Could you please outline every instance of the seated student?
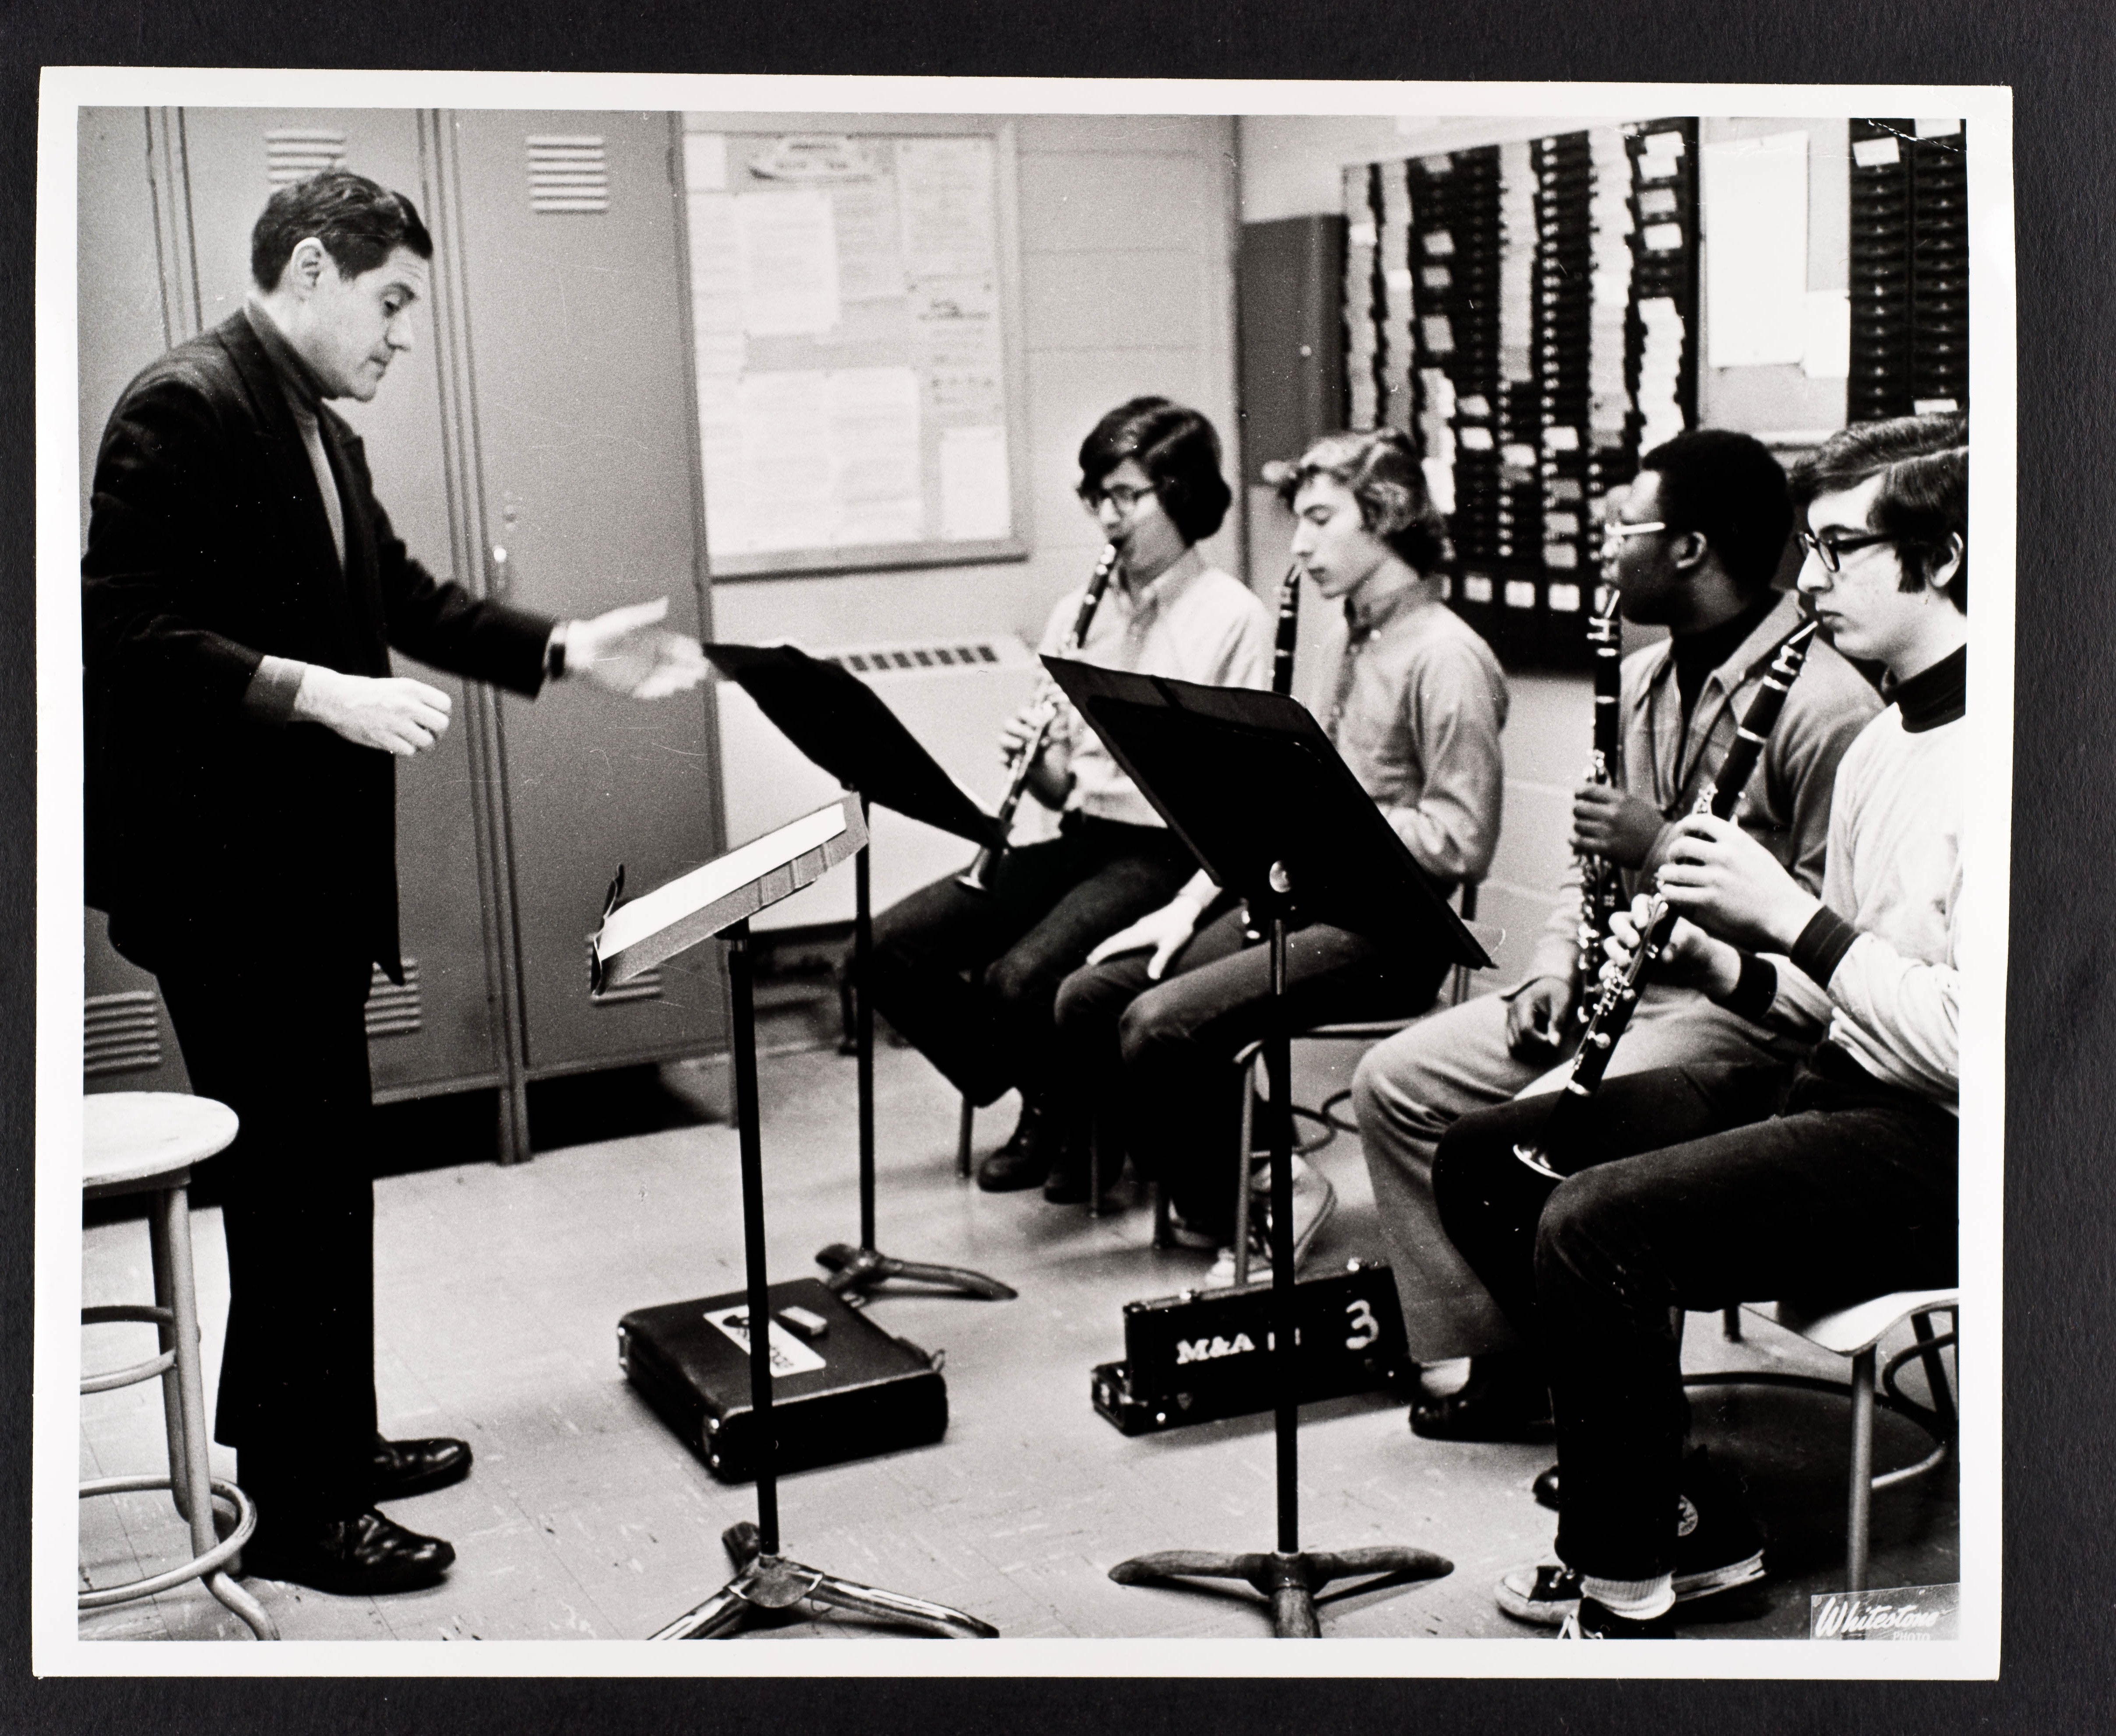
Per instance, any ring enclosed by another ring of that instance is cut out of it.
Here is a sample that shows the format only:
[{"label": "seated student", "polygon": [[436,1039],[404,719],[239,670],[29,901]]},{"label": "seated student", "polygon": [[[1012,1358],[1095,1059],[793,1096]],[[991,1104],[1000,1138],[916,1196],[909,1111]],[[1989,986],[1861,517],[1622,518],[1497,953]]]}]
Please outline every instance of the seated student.
[{"label": "seated student", "polygon": [[[1504,674],[1485,641],[1444,604],[1427,577],[1445,558],[1445,526],[1428,497],[1418,457],[1401,433],[1389,429],[1333,435],[1313,446],[1279,485],[1297,519],[1290,550],[1327,599],[1343,603],[1349,629],[1325,723],[1332,740],[1421,866],[1443,893],[1485,872],[1497,837],[1503,785],[1500,735],[1508,706]],[[1180,1233],[1206,1247],[1231,1242],[1240,1105],[1231,1063],[1238,1051],[1263,1033],[1270,1006],[1270,948],[1249,939],[1244,911],[1201,872],[1171,902],[1099,944],[1059,991],[1060,1053],[1083,1117],[1093,1103],[1109,1105],[1138,1168],[1165,1182]],[[1322,923],[1307,923],[1289,936],[1286,1000],[1296,1021],[1374,1017],[1424,1010],[1446,972],[1446,960],[1394,955],[1362,937]],[[1302,1164],[1295,1192],[1295,1245],[1303,1251],[1334,1203],[1327,1181]],[[1268,1266],[1267,1212],[1253,1218],[1261,1262]]]},{"label": "seated student", "polygon": [[[1609,524],[1605,569],[1626,621],[1668,627],[1669,638],[1632,654],[1622,664],[1621,760],[1610,785],[1585,784],[1574,793],[1572,848],[1617,864],[1633,893],[1667,860],[1677,821],[1710,784],[1778,645],[1801,622],[1796,599],[1770,586],[1793,523],[1783,471],[1765,448],[1743,434],[1696,429],[1649,450]],[[1370,1050],[1355,1075],[1353,1100],[1413,1357],[1428,1365],[1472,1357],[1466,1384],[1444,1396],[1428,1390],[1413,1403],[1410,1426],[1426,1438],[1495,1440],[1548,1438],[1548,1391],[1514,1328],[1440,1229],[1431,1194],[1431,1160],[1442,1134],[1458,1115],[1525,1092],[1556,1090],[1583,1025],[1576,1015],[1579,897],[1576,864],[1520,983],[1428,1018]],[[1738,823],[1806,890],[1820,887],[1832,785],[1840,758],[1880,705],[1866,680],[1826,645],[1812,650],[1747,790]],[[1619,1072],[1710,1060],[1792,1065],[1798,1046],[1718,1005],[1693,988],[1663,981],[1648,987],[1613,1068]]]},{"label": "seated student", "polygon": [[[1051,1109],[1060,1082],[1051,1071],[1052,1004],[1060,984],[1101,939],[1162,904],[1194,872],[1194,860],[1082,720],[1062,706],[1028,778],[1028,793],[1062,815],[1056,838],[1004,852],[988,892],[968,889],[952,875],[908,896],[875,919],[870,985],[875,1008],[979,1107],[1019,1088],[1023,1111],[1013,1137],[978,1168],[978,1185],[990,1192],[1039,1187],[1051,1175],[1063,1146]],[[1263,687],[1268,681],[1271,631],[1267,610],[1239,580],[1206,563],[1194,544],[1218,531],[1232,496],[1220,471],[1221,443],[1205,416],[1158,397],[1129,400],[1103,417],[1080,446],[1079,495],[1122,558],[1076,655],[1092,664],[1215,685]],[[1075,590],[1052,610],[1040,651],[1063,650],[1084,594]],[[1001,735],[1002,751],[1011,758],[1046,715],[1040,701],[1024,709]]]},{"label": "seated student", "polygon": [[[1681,822],[1659,874],[1660,889],[1682,916],[1657,968],[1750,1018],[1787,1019],[1793,971],[1827,987],[1828,1031],[1786,1086],[1749,1067],[1700,1063],[1609,1081],[1574,1125],[1585,1130],[1547,1155],[1566,1178],[1554,1187],[1513,1155],[1516,1142],[1537,1141],[1547,1111],[1533,1100],[1462,1118],[1442,1142],[1433,1183],[1444,1228],[1540,1357],[1554,1398],[1561,1472],[1557,1563],[1516,1569],[1501,1583],[1502,1607],[1547,1623],[1577,1605],[1566,1631],[1586,1638],[1671,1634],[1676,1603],[1761,1573],[1746,1517],[1726,1508],[1723,1477],[1695,1486],[1682,1455],[1687,1421],[1672,1310],[1710,1310],[1783,1295],[1867,1293],[1947,1285],[1956,1281],[1961,832],[1966,762],[1966,448],[1959,418],[1926,416],[1859,425],[1833,437],[1798,474],[1809,554],[1799,582],[1842,651],[1885,666],[1892,701],[1844,756],[1836,782],[1824,894],[1819,901],[1740,828],[1706,816]],[[1612,967],[1631,955],[1644,900],[1613,937]],[[1789,955],[1779,969],[1743,948]]]}]

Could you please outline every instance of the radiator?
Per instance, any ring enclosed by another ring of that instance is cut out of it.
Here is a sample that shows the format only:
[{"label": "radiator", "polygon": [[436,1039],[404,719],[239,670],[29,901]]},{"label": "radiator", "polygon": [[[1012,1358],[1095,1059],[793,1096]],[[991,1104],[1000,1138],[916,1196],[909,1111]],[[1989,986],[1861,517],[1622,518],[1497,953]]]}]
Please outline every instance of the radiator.
[{"label": "radiator", "polygon": [[[839,663],[865,680],[936,760],[990,811],[997,807],[1008,779],[996,746],[1000,726],[1030,700],[1042,670],[1024,643],[1013,636],[986,634],[968,638],[804,648],[815,656]],[[820,806],[840,794],[838,785],[788,742],[737,683],[724,680],[716,685],[724,804],[729,846],[745,843]],[[975,846],[881,807],[871,811],[872,907],[878,912],[911,891],[968,865]],[[756,931],[850,922],[854,916],[854,870],[850,863],[751,921]],[[1024,820],[1038,806],[1031,797],[1021,804]]]}]

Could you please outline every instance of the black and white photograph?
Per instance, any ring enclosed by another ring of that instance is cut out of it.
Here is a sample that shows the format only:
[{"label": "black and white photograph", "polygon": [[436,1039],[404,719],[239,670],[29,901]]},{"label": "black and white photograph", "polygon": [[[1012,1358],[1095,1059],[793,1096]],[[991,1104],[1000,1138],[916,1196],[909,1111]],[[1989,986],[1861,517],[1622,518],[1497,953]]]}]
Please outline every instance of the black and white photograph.
[{"label": "black and white photograph", "polygon": [[37,168],[39,799],[34,1665],[41,1674],[1478,1675],[1990,1679],[1999,1669],[2008,921],[2014,756],[2014,113],[2003,85],[1214,83],[64,68],[44,72]]}]

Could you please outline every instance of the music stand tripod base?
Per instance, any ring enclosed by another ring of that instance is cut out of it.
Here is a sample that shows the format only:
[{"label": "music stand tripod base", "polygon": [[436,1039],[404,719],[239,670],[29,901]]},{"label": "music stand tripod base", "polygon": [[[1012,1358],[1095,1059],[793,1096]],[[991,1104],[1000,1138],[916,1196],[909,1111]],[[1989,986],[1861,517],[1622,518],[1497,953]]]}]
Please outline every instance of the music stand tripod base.
[{"label": "music stand tripod base", "polygon": [[716,1594],[651,1636],[656,1641],[730,1637],[758,1613],[783,1610],[803,1603],[954,1638],[997,1637],[996,1628],[976,1618],[941,1605],[856,1583],[786,1559],[761,1555],[758,1528],[744,1520],[729,1528],[721,1540],[737,1569],[736,1576]]},{"label": "music stand tripod base", "polygon": [[1014,1300],[1019,1293],[1002,1282],[966,1268],[897,1259],[870,1247],[858,1247],[843,1242],[827,1245],[814,1258],[831,1274],[824,1280],[830,1288],[852,1301],[863,1297],[867,1291],[894,1278],[921,1283],[968,1296],[992,1300]]},{"label": "music stand tripod base", "polygon": [[1129,1587],[1192,1578],[1230,1578],[1245,1581],[1272,1604],[1275,1637],[1313,1638],[1320,1635],[1314,1596],[1332,1580],[1361,1575],[1393,1583],[1442,1578],[1453,1571],[1451,1561],[1414,1548],[1383,1545],[1339,1551],[1263,1552],[1240,1554],[1175,1550],[1144,1555],[1119,1564],[1108,1572],[1111,1581]]}]

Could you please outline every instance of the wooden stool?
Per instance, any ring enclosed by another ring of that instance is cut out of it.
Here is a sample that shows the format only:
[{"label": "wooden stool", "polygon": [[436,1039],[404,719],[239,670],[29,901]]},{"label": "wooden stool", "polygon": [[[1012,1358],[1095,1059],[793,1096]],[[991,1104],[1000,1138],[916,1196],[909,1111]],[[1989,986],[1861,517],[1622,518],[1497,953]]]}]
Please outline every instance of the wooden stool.
[{"label": "wooden stool", "polygon": [[[161,1354],[138,1364],[82,1377],[82,1394],[109,1390],[158,1377],[163,1381],[169,1474],[110,1477],[84,1482],[81,1497],[166,1488],[191,1532],[192,1559],[167,1572],[78,1596],[80,1610],[99,1609],[154,1595],[196,1578],[262,1640],[280,1637],[271,1616],[223,1570],[255,1532],[255,1509],[235,1483],[210,1477],[187,1196],[191,1165],[224,1149],[237,1134],[238,1118],[228,1107],[208,1099],[180,1094],[136,1092],[90,1095],[85,1100],[82,1181],[84,1200],[145,1192],[154,1195],[148,1212],[155,1305],[122,1304],[84,1307],[83,1325],[150,1321],[158,1327]],[[214,1499],[227,1502],[237,1522],[226,1541],[215,1536]]]}]

